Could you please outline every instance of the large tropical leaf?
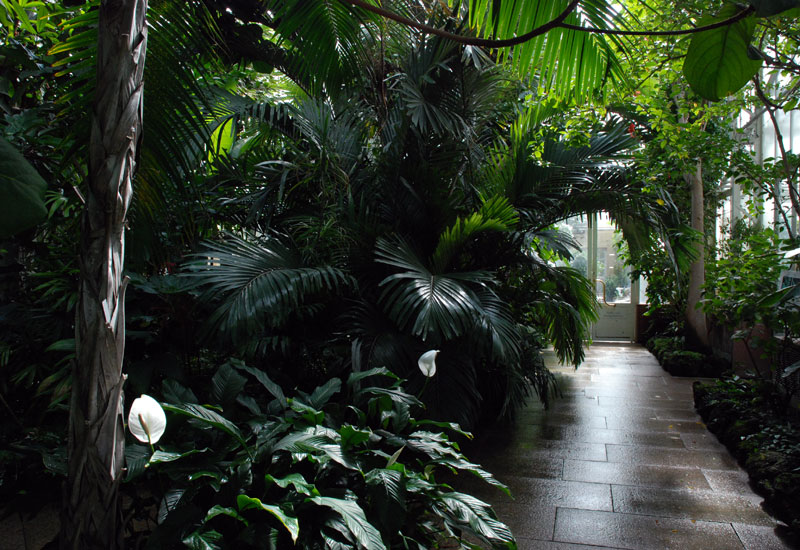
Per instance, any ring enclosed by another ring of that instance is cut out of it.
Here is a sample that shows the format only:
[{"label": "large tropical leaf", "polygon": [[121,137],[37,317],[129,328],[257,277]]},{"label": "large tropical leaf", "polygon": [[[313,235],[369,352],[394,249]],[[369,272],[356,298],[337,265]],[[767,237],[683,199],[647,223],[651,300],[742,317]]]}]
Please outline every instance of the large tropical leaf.
[{"label": "large tropical leaf", "polygon": [[[564,97],[586,98],[608,81],[624,82],[626,78],[614,51],[624,47],[624,43],[613,37],[558,26],[545,33],[513,47],[500,50],[499,57],[512,64],[519,74],[524,75],[535,71],[539,74],[540,85],[552,94]],[[469,22],[482,35],[488,38],[507,39],[521,36],[536,28],[551,24],[571,6],[569,0],[524,0],[499,2],[492,0],[469,0]],[[610,3],[600,0],[586,0],[580,3],[580,10],[573,8],[563,22],[576,27],[610,28],[624,26],[624,22]]]},{"label": "large tropical leaf", "polygon": [[490,289],[482,289],[478,295],[482,305],[483,315],[477,320],[478,332],[486,335],[486,342],[491,344],[491,356],[494,360],[514,363],[519,361],[521,349],[521,338],[518,327],[507,302],[502,299]]},{"label": "large tropical leaf", "polygon": [[382,540],[380,533],[367,519],[362,508],[354,501],[322,496],[315,496],[308,500],[318,505],[329,508],[341,516],[349,530],[358,542],[359,546],[365,550],[385,550],[386,548]]},{"label": "large tropical leaf", "polygon": [[44,195],[48,185],[37,172],[13,146],[5,140],[0,137],[0,238],[7,237],[21,231],[32,227],[43,220],[48,213],[44,203]]},{"label": "large tropical leaf", "polygon": [[279,44],[302,56],[304,62],[296,66],[296,71],[312,84],[311,92],[320,92],[324,89],[336,90],[362,67],[366,58],[364,23],[376,20],[375,16],[360,9],[355,17],[349,5],[333,0],[270,0],[265,7],[272,15],[273,26],[278,34]]},{"label": "large tropical leaf", "polygon": [[[684,64],[684,75],[694,91],[707,100],[718,101],[741,88],[757,73],[763,62],[761,58],[752,58],[748,52],[756,28],[756,16],[751,15],[731,24],[696,34],[692,38]],[[718,16],[703,19],[698,23],[702,26],[729,19],[743,9],[732,3],[723,7]]]},{"label": "large tropical leaf", "polygon": [[381,297],[385,309],[398,325],[425,339],[432,337],[448,340],[464,334],[482,314],[482,307],[475,290],[493,280],[491,274],[479,271],[442,273],[434,272],[427,268],[405,240],[380,238],[376,244],[377,261],[401,270],[388,276],[380,284],[385,288]]},{"label": "large tropical leaf", "polygon": [[463,493],[452,492],[441,495],[436,504],[437,511],[450,526],[457,529],[461,526],[468,526],[472,532],[491,543],[494,548],[507,548],[512,549],[516,548],[513,536],[506,525],[497,520],[490,506],[479,499]]},{"label": "large tropical leaf", "polygon": [[240,512],[252,509],[261,510],[270,514],[276,518],[289,532],[293,542],[296,542],[300,532],[299,519],[285,512],[280,506],[271,504],[265,504],[259,499],[241,494],[237,496],[237,507]]},{"label": "large tropical leaf", "polygon": [[518,214],[505,197],[495,196],[486,201],[479,210],[470,216],[457,219],[453,226],[445,230],[439,238],[439,242],[434,252],[432,262],[434,271],[442,271],[447,269],[452,259],[463,246],[472,238],[479,233],[490,231],[496,231],[501,232],[510,230],[518,221]]},{"label": "large tropical leaf", "polygon": [[294,312],[308,297],[323,292],[335,293],[352,284],[352,279],[339,269],[327,266],[309,267],[304,265],[298,252],[288,242],[273,236],[259,244],[234,235],[228,235],[227,241],[219,243],[207,242],[204,250],[194,255],[194,259],[187,264],[191,276],[207,288],[209,298],[220,298],[222,302],[210,319],[212,325],[238,339],[251,336],[257,331],[269,326],[278,326]]},{"label": "large tropical leaf", "polygon": [[186,416],[206,425],[220,430],[235,438],[246,450],[247,444],[241,432],[236,425],[222,416],[218,413],[212,410],[197,404],[184,404],[178,405],[162,404],[163,408],[167,411]]}]

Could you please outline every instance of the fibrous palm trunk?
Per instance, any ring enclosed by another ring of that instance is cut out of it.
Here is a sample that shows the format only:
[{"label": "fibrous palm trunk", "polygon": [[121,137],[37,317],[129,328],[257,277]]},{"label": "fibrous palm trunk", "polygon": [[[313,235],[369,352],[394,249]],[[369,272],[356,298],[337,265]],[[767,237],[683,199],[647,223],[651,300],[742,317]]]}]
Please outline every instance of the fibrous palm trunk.
[{"label": "fibrous palm trunk", "polygon": [[691,190],[691,226],[700,236],[695,245],[697,256],[690,266],[686,315],[686,319],[694,337],[698,343],[705,347],[709,345],[706,317],[700,306],[705,278],[705,266],[704,262],[705,254],[705,227],[704,194],[702,172],[702,161],[698,160],[693,173],[684,174],[684,177]]},{"label": "fibrous palm trunk", "polygon": [[122,364],[124,349],[124,305],[125,283],[123,275],[125,220],[132,193],[132,181],[137,147],[141,139],[143,76],[147,37],[146,20],[147,0],[103,0],[99,13],[96,95],[94,101],[89,159],[89,176],[87,198],[82,220],[80,297],[76,317],[77,358],[73,378],[69,439],[69,471],[62,512],[61,549],[119,549],[124,544],[118,494],[124,463],[124,445],[122,389]]}]

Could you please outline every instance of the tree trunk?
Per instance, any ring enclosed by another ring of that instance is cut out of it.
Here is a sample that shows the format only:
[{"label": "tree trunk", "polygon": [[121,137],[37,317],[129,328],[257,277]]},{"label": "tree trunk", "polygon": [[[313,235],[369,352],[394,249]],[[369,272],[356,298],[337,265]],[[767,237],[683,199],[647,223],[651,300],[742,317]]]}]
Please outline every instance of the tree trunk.
[{"label": "tree trunk", "polygon": [[705,229],[704,220],[704,192],[702,176],[702,162],[698,160],[694,173],[686,174],[685,179],[691,190],[691,227],[700,233],[700,237],[695,246],[697,253],[697,257],[690,267],[687,304],[685,313],[688,325],[698,343],[706,347],[709,345],[708,333],[705,313],[698,306],[702,297],[702,289],[704,282]]},{"label": "tree trunk", "polygon": [[136,152],[142,133],[142,80],[146,48],[146,0],[103,0],[99,14],[96,95],[94,101],[89,156],[89,176],[87,197],[82,219],[80,296],[76,316],[77,361],[74,368],[69,433],[69,476],[65,487],[60,544],[62,549],[105,550],[123,548],[123,530],[118,494],[124,464],[123,385],[122,364],[125,338],[124,299],[126,282],[123,277],[125,219],[131,198]]}]

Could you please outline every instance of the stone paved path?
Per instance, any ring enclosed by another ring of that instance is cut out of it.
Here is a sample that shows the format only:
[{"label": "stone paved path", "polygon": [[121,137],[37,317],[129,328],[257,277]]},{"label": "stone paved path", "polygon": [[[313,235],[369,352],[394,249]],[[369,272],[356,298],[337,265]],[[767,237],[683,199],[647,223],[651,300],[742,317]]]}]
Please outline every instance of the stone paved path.
[{"label": "stone paved path", "polygon": [[776,550],[793,548],[778,537],[777,522],[760,507],[762,499],[749,488],[746,475],[695,413],[692,392],[692,379],[671,377],[643,347],[634,345],[594,345],[588,350],[586,362],[577,369],[559,366],[553,356],[547,362],[563,382],[564,397],[556,400],[546,412],[537,401],[524,409],[513,431],[497,434],[470,455],[510,487],[514,501],[493,488],[468,482],[466,488],[495,505],[498,516],[512,528],[521,550],[633,549]]}]

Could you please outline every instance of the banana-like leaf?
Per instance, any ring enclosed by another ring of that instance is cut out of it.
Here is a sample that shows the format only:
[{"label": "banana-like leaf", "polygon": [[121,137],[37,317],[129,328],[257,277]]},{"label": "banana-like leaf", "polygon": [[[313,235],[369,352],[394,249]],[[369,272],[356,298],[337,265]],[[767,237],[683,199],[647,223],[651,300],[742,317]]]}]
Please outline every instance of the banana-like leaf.
[{"label": "banana-like leaf", "polygon": [[30,163],[8,142],[0,137],[0,238],[5,238],[32,227],[44,220],[48,214],[44,201],[47,184]]},{"label": "banana-like leaf", "polygon": [[[730,94],[739,90],[757,73],[762,64],[763,59],[753,59],[748,52],[756,27],[756,17],[752,15],[728,25],[698,33],[693,36],[686,57],[683,70],[687,81],[695,92],[702,97],[711,101],[718,101]],[[736,15],[741,9],[735,5],[731,4],[724,7],[717,17],[704,18],[698,23],[702,26],[724,20]]]}]

